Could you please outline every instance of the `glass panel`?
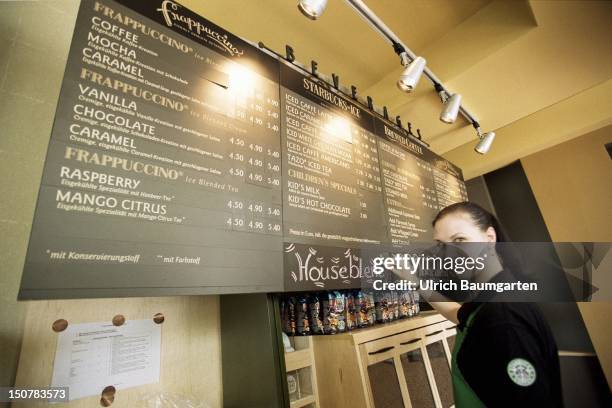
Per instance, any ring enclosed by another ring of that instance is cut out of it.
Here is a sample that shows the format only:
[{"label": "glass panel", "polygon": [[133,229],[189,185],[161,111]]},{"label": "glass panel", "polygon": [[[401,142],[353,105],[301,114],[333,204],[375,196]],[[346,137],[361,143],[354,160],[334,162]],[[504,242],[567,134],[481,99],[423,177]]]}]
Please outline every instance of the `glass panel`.
[{"label": "glass panel", "polygon": [[297,370],[300,393],[300,398],[305,398],[305,397],[313,395],[312,379],[311,372],[311,367],[304,367],[304,368]]},{"label": "glass panel", "polygon": [[393,359],[389,359],[378,363],[368,366],[368,370],[375,408],[404,408],[403,401]]},{"label": "glass panel", "polygon": [[291,371],[287,373],[287,382],[290,400],[292,402],[313,395],[311,369],[311,367],[306,367],[297,370]]},{"label": "glass panel", "polygon": [[287,381],[290,400],[291,401],[295,401],[299,399],[300,399],[300,395],[299,384],[298,378],[297,371],[292,371],[287,373]]},{"label": "glass panel", "polygon": [[424,408],[434,408],[435,404],[423,359],[423,356],[420,349],[416,349],[400,356],[407,384],[409,396],[413,407]]},{"label": "glass panel", "polygon": [[447,358],[442,341],[437,341],[437,342],[427,345],[427,350],[438,391],[442,404],[444,408],[450,407],[454,402],[451,375]]},{"label": "glass panel", "polygon": [[450,352],[451,352],[451,356],[452,355],[454,348],[455,343],[455,339],[456,335],[452,335],[452,336],[447,337],[447,340]]}]

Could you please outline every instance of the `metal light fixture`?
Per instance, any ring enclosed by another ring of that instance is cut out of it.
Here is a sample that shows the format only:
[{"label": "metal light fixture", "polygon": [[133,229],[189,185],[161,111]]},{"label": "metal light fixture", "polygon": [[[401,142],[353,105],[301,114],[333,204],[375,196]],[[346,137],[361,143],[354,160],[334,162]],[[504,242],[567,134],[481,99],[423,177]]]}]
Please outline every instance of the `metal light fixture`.
[{"label": "metal light fixture", "polygon": [[327,5],[327,0],[300,0],[298,3],[298,8],[303,15],[312,20],[318,19],[323,13]]},{"label": "metal light fixture", "polygon": [[461,104],[461,100],[462,98],[460,94],[455,93],[450,96],[444,103],[444,107],[440,115],[440,120],[445,123],[451,124],[454,123],[457,118]]},{"label": "metal light fixture", "polygon": [[[417,85],[423,73],[432,84],[440,95],[444,106],[439,119],[446,123],[453,123],[460,114],[471,123],[478,133],[479,141],[474,150],[480,154],[486,154],[490,149],[495,137],[495,132],[481,133],[479,124],[475,116],[466,109],[461,103],[461,95],[448,92],[437,77],[426,65],[426,60],[418,56],[406,46],[396,34],[361,0],[345,0],[345,2],[355,10],[359,16],[363,18],[369,26],[389,43],[400,57],[401,63],[405,68],[397,83],[398,88],[405,92],[411,92]],[[299,0],[298,9],[307,17],[314,20],[320,17],[327,4],[327,0]],[[368,96],[368,105],[371,106],[371,100]]]},{"label": "metal light fixture", "polygon": [[426,65],[426,60],[422,57],[416,57],[413,61],[406,65],[408,58],[404,52],[401,57],[402,59],[402,65],[407,66],[396,83],[399,89],[405,92],[411,92],[417,85],[421,76]]},{"label": "metal light fixture", "polygon": [[479,127],[476,128],[479,139],[479,141],[474,149],[478,153],[483,155],[488,153],[495,138],[496,134],[492,131],[482,134]]}]

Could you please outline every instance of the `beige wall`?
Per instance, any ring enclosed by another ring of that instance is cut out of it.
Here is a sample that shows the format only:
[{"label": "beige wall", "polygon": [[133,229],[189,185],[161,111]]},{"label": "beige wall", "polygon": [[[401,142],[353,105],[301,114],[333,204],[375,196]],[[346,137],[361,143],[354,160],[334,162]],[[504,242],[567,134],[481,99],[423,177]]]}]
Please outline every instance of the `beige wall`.
[{"label": "beige wall", "polygon": [[[154,313],[162,312],[167,317],[162,329],[162,367],[160,383],[127,391],[118,391],[114,407],[135,407],[142,392],[168,391],[193,395],[215,407],[221,407],[221,383],[219,317],[219,300],[217,296],[21,302],[16,301],[42,169],[79,2],[75,0],[51,0],[47,1],[0,1],[0,122],[2,129],[0,136],[0,184],[3,190],[0,203],[0,385],[13,385],[18,366],[17,385],[49,386],[57,336],[50,328],[50,324],[60,317],[73,323],[108,321],[118,312],[130,319],[151,318]],[[72,402],[69,406],[99,406],[97,396]]]},{"label": "beige wall", "polygon": [[[65,2],[0,2],[0,121],[2,128],[0,139],[0,183],[3,187],[0,202],[0,343],[0,385],[12,384],[16,369],[26,308],[25,303],[16,303],[16,298],[42,169],[69,43],[77,8]],[[54,24],[39,24],[43,21],[52,21]]]},{"label": "beige wall", "polygon": [[[526,157],[521,160],[527,176],[553,241],[562,242],[612,242],[612,160],[606,151],[605,144],[612,142],[612,126],[606,126],[583,136]],[[605,374],[612,389],[612,326],[609,319],[612,314],[612,303],[607,301],[598,301],[590,303],[580,303],[579,307]],[[610,254],[608,254],[594,275],[594,285],[600,287],[605,286],[609,297],[609,288]],[[599,277],[603,273],[608,278],[605,282]]]},{"label": "beige wall", "polygon": [[567,241],[572,242],[581,241],[612,242],[612,161],[605,148],[605,144],[612,142],[612,126],[607,126],[522,159],[522,163],[541,210],[549,231],[554,241]]}]

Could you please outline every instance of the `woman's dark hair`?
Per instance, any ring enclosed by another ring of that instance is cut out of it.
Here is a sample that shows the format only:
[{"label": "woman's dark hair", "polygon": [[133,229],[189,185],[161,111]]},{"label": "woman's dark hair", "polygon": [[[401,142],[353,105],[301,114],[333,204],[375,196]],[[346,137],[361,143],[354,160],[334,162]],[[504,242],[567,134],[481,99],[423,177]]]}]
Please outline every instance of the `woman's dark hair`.
[{"label": "woman's dark hair", "polygon": [[439,220],[447,215],[459,212],[462,212],[469,215],[473,221],[482,231],[486,231],[490,226],[496,231],[497,242],[507,242],[508,238],[496,217],[492,214],[480,206],[471,202],[465,201],[452,204],[444,208],[437,214],[432,223],[433,227]]},{"label": "woman's dark hair", "polygon": [[509,270],[518,278],[524,278],[528,277],[523,266],[521,256],[513,247],[501,224],[494,215],[480,206],[474,203],[466,201],[452,204],[444,208],[437,214],[432,223],[434,227],[439,220],[448,215],[456,213],[463,213],[468,214],[473,221],[482,231],[486,231],[490,226],[496,231],[496,243],[506,243],[501,245],[496,244],[496,251],[505,269]]}]

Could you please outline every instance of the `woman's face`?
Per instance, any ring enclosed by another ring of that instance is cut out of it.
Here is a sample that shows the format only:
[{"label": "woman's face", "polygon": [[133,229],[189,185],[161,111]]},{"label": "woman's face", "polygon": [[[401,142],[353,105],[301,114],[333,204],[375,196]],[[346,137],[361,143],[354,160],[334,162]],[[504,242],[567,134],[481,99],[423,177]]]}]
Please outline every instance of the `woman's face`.
[{"label": "woman's face", "polygon": [[446,215],[437,221],[434,227],[434,239],[439,242],[448,243],[473,242],[496,242],[496,234],[494,228],[490,227],[485,231],[482,231],[474,222],[470,215],[462,211],[458,211]]}]

